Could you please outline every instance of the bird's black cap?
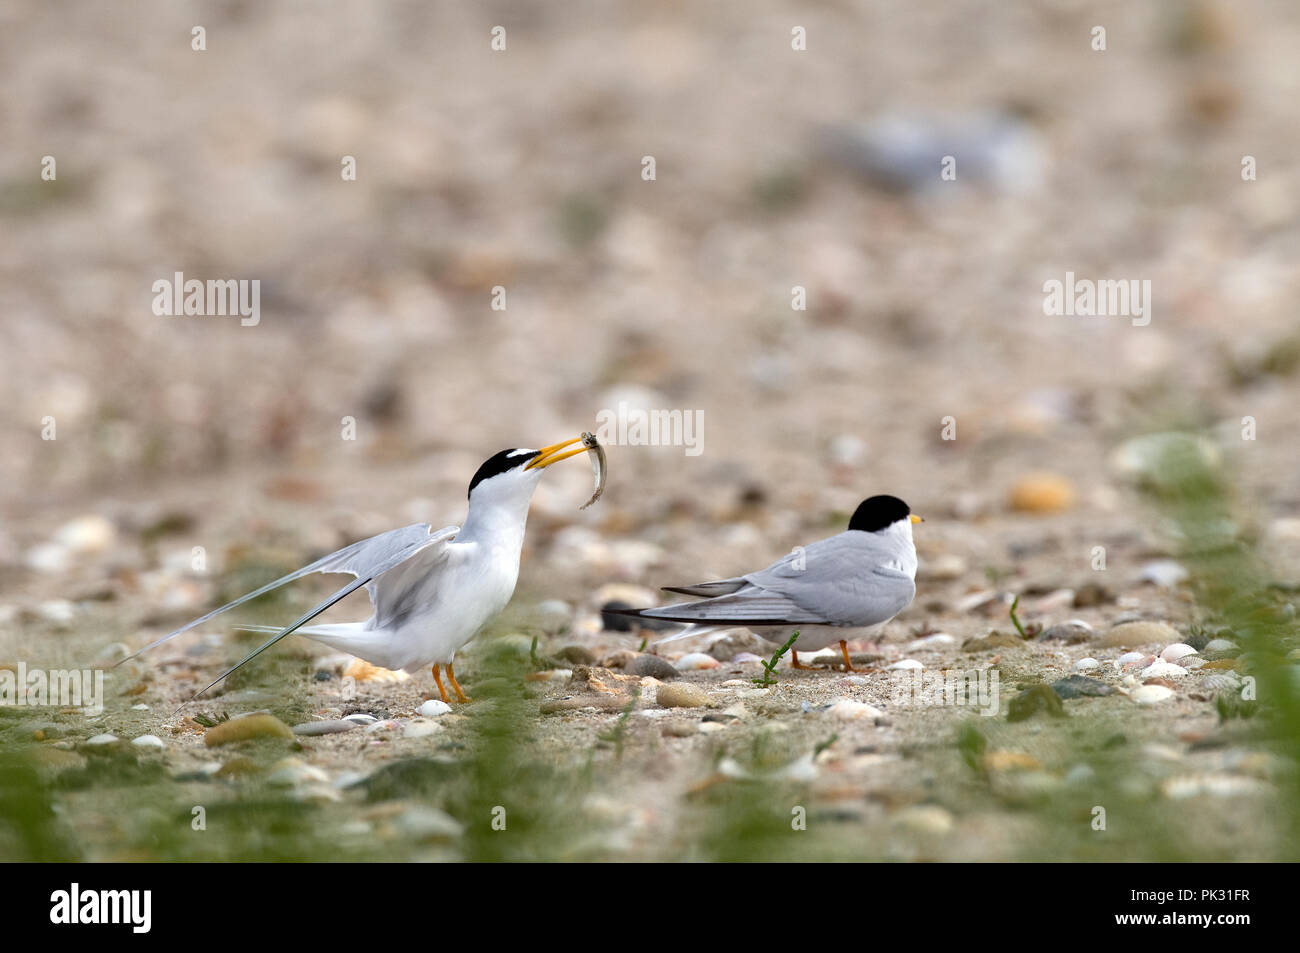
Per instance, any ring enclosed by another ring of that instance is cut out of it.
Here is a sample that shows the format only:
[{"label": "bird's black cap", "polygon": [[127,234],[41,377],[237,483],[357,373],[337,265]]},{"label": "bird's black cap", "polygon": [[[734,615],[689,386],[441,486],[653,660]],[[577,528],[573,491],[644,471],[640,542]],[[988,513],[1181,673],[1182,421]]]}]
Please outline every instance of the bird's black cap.
[{"label": "bird's black cap", "polygon": [[901,520],[907,520],[911,514],[907,503],[891,495],[877,495],[865,500],[859,505],[850,521],[848,529],[869,532],[878,532]]},{"label": "bird's black cap", "polygon": [[469,485],[468,495],[472,495],[474,488],[483,481],[498,474],[506,472],[526,464],[531,459],[537,456],[540,451],[521,449],[505,449],[489,458],[478,468]]}]

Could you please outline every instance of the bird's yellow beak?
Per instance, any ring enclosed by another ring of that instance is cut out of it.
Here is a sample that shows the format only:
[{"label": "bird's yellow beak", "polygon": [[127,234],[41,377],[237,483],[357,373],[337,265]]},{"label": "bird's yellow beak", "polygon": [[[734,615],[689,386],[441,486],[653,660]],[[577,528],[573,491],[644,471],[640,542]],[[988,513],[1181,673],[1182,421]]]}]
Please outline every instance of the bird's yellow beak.
[{"label": "bird's yellow beak", "polygon": [[923,518],[915,514],[911,514],[910,519],[912,524],[918,524],[924,522]]},{"label": "bird's yellow beak", "polygon": [[[582,445],[583,437],[579,436],[540,449],[537,456],[526,465],[524,469],[543,468],[555,463],[586,451],[587,447]],[[576,443],[580,444],[578,447],[566,450]]]}]

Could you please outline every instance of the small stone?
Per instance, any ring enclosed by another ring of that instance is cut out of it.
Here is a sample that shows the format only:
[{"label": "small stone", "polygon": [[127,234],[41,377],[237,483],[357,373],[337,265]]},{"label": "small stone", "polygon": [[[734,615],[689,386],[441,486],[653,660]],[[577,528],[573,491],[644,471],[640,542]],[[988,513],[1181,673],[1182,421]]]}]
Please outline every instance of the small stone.
[{"label": "small stone", "polygon": [[687,683],[662,684],[657,688],[656,699],[658,705],[665,708],[680,707],[704,707],[709,705],[711,701],[709,694],[703,689],[695,685]]},{"label": "small stone", "polygon": [[1239,647],[1236,643],[1228,639],[1220,638],[1215,638],[1206,643],[1202,650],[1205,655],[1232,652],[1237,651]]},{"label": "small stone", "polygon": [[665,723],[661,729],[661,733],[667,737],[688,737],[699,733],[699,726],[692,722],[679,720],[674,720]]},{"label": "small stone", "polygon": [[1273,791],[1272,786],[1256,778],[1229,774],[1202,774],[1198,775],[1185,775],[1168,778],[1161,785],[1161,790],[1164,795],[1172,799],[1185,799],[1207,795],[1221,797],[1234,797],[1264,794]]},{"label": "small stone", "polygon": [[140,703],[135,705],[131,706],[131,711],[150,711],[150,706],[144,703]]},{"label": "small stone", "polygon": [[1008,504],[1013,511],[1040,514],[1061,512],[1074,504],[1076,494],[1072,483],[1065,477],[1055,473],[1044,472],[1026,475],[1016,482],[1009,491]]},{"label": "small stone", "polygon": [[936,633],[917,639],[908,644],[905,650],[909,652],[940,650],[954,646],[957,640],[954,636],[944,633]]},{"label": "small stone", "polygon": [[1006,648],[1020,647],[1026,643],[1019,636],[999,631],[993,631],[986,636],[968,639],[962,645],[962,650],[968,653],[976,653]]},{"label": "small stone", "polygon": [[116,527],[106,518],[99,515],[87,515],[75,519],[61,526],[54,534],[53,543],[76,555],[107,551],[112,546],[116,537]]},{"label": "small stone", "polygon": [[939,581],[952,581],[960,578],[966,573],[968,568],[966,560],[958,554],[947,553],[932,559],[923,560],[919,562],[917,573],[918,578]]},{"label": "small stone", "polygon": [[303,723],[293,727],[293,733],[300,736],[318,736],[349,731],[358,727],[357,722],[344,719],[338,720],[326,720]]},{"label": "small stone", "polygon": [[830,717],[840,721],[855,721],[864,720],[873,721],[884,716],[882,711],[868,704],[851,700],[841,700],[831,705],[826,712]]},{"label": "small stone", "polygon": [[888,666],[888,670],[900,670],[904,671],[911,670],[922,670],[924,667],[922,663],[914,659],[907,658]]},{"label": "small stone", "polygon": [[1160,658],[1166,662],[1175,663],[1184,657],[1198,654],[1196,649],[1191,646],[1184,643],[1174,643],[1166,647],[1160,654]]},{"label": "small stone", "polygon": [[984,768],[991,772],[1002,772],[1024,770],[1037,770],[1042,767],[1041,762],[1029,755],[1023,753],[1001,750],[986,753],[983,759]]},{"label": "small stone", "polygon": [[207,746],[219,746],[229,743],[265,737],[274,737],[292,739],[294,735],[290,728],[277,718],[268,714],[254,714],[231,719],[209,728],[204,736],[204,741]]},{"label": "small stone", "polygon": [[416,713],[421,716],[428,718],[432,718],[441,716],[449,713],[453,710],[449,704],[438,699],[432,699],[425,702],[416,709]]},{"label": "small stone", "polygon": [[117,743],[120,739],[116,736],[110,733],[103,733],[94,736],[86,740],[85,744],[89,746],[104,746]]},{"label": "small stone", "polygon": [[[1007,718],[1009,722],[1018,722],[1029,718],[1038,712],[1043,711],[1055,717],[1063,717],[1065,714],[1060,695],[1049,685],[1041,684],[1030,687],[1021,692],[1010,702]],[[1084,676],[1072,676],[1072,678],[1087,678]]]},{"label": "small stone", "polygon": [[949,834],[955,825],[953,815],[945,809],[936,805],[917,805],[905,809],[897,814],[894,819],[895,823],[914,833],[925,835],[943,836]]},{"label": "small stone", "polygon": [[1130,647],[1154,644],[1167,644],[1180,641],[1179,633],[1173,627],[1161,622],[1134,621],[1116,625],[1102,637],[1102,645],[1114,647]]},{"label": "small stone", "polygon": [[731,658],[732,664],[752,664],[764,661],[762,657],[753,653],[747,652],[741,652]]},{"label": "small stone", "polygon": [[1063,641],[1067,644],[1076,644],[1089,640],[1094,633],[1092,626],[1081,620],[1071,620],[1048,627],[1038,636],[1039,640]]},{"label": "small stone", "polygon": [[1098,697],[1113,694],[1116,689],[1097,679],[1083,675],[1072,675],[1053,683],[1052,688],[1062,699],[1090,696]]},{"label": "small stone", "polygon": [[1189,571],[1178,563],[1172,560],[1156,560],[1146,564],[1140,569],[1139,576],[1140,581],[1150,582],[1163,588],[1174,588],[1189,577]]},{"label": "small stone", "polygon": [[1098,583],[1088,582],[1076,588],[1072,604],[1074,609],[1095,607],[1115,601],[1115,596],[1107,589]]},{"label": "small stone", "polygon": [[643,677],[647,676],[662,680],[674,679],[678,677],[680,673],[674,666],[665,659],[654,655],[644,654],[639,654],[625,665],[625,670],[630,674]]},{"label": "small stone", "polygon": [[567,697],[553,701],[542,703],[540,710],[542,714],[552,714],[560,712],[580,710],[584,708],[594,708],[600,710],[612,710],[621,711],[627,707],[629,699],[621,695],[589,693]]},{"label": "small stone", "polygon": [[1101,667],[1097,659],[1090,657],[1086,657],[1075,662],[1072,668],[1076,673],[1082,673],[1097,670]]},{"label": "small stone", "polygon": [[679,671],[692,671],[716,668],[721,663],[710,655],[702,653],[689,653],[674,661],[673,666]]},{"label": "small stone", "polygon": [[132,739],[131,745],[143,748],[160,749],[165,748],[165,744],[161,739],[154,735],[150,734],[145,734]]},{"label": "small stone", "polygon": [[597,657],[590,649],[580,645],[569,645],[561,648],[557,654],[560,659],[574,664],[587,665],[596,665]]},{"label": "small stone", "polygon": [[1228,671],[1235,671],[1240,667],[1241,663],[1236,659],[1228,659],[1224,658],[1206,662],[1202,669],[1205,670]]},{"label": "small stone", "polygon": [[366,726],[376,723],[379,719],[373,715],[366,713],[354,713],[344,716],[343,720],[351,722],[361,726]]},{"label": "small stone", "polygon": [[407,738],[418,738],[430,736],[444,730],[442,726],[434,721],[423,719],[413,719],[403,723],[402,735]]},{"label": "small stone", "polygon": [[1149,706],[1159,704],[1174,698],[1176,693],[1168,687],[1161,685],[1144,685],[1129,694],[1133,701],[1140,705]]},{"label": "small stone", "polygon": [[448,840],[460,837],[463,832],[463,825],[441,810],[423,805],[417,805],[407,809],[394,820],[394,827],[403,838],[421,842],[432,840]]},{"label": "small stone", "polygon": [[268,784],[284,787],[295,787],[309,783],[323,783],[328,782],[329,778],[325,772],[294,757],[286,757],[275,763],[272,767],[266,779]]}]

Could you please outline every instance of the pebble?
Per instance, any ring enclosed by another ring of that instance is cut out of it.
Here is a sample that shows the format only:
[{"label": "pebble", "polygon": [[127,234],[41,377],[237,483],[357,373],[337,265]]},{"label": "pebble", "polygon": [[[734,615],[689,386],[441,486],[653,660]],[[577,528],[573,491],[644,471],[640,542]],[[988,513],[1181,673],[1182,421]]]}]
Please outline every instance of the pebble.
[{"label": "pebble", "polygon": [[424,717],[432,718],[447,714],[451,712],[452,708],[449,704],[438,699],[432,699],[425,702],[416,709],[417,714]]},{"label": "pebble", "polygon": [[1139,570],[1139,580],[1149,582],[1164,588],[1174,588],[1189,577],[1189,571],[1180,564],[1172,560],[1156,560],[1146,564]]},{"label": "pebble", "polygon": [[955,823],[953,815],[945,809],[936,805],[917,805],[905,809],[897,814],[894,819],[895,823],[915,833],[942,836],[951,833]]},{"label": "pebble", "polygon": [[268,784],[285,787],[297,787],[302,784],[328,782],[329,778],[324,771],[306,763],[297,757],[286,757],[276,762],[271,768],[266,780]]},{"label": "pebble", "polygon": [[719,661],[710,655],[696,652],[683,655],[672,664],[679,671],[695,671],[715,668],[719,666]]},{"label": "pebble", "polygon": [[1158,660],[1139,671],[1139,677],[1145,681],[1162,678],[1179,678],[1187,675],[1187,670],[1177,665],[1162,660]]},{"label": "pebble", "polygon": [[918,567],[917,577],[935,581],[951,581],[961,578],[968,570],[966,559],[957,554],[947,553],[933,559],[921,560]]},{"label": "pebble", "polygon": [[924,667],[922,663],[914,659],[907,658],[886,667],[890,670],[922,670]]},{"label": "pebble", "polygon": [[131,706],[131,711],[150,711],[150,706],[143,703],[142,703]]},{"label": "pebble", "polygon": [[759,663],[765,660],[761,656],[748,652],[741,652],[732,657],[731,662],[735,664],[748,664]]},{"label": "pebble", "polygon": [[300,736],[317,736],[343,732],[353,730],[358,727],[357,722],[341,719],[339,720],[326,720],[303,723],[293,727],[293,733]]},{"label": "pebble", "polygon": [[403,723],[402,733],[405,738],[418,738],[430,736],[444,730],[442,726],[434,721],[423,719],[414,719]]},{"label": "pebble", "polygon": [[1139,705],[1149,706],[1162,703],[1175,697],[1175,692],[1164,685],[1144,685],[1130,693],[1130,698]]},{"label": "pebble", "polygon": [[1096,670],[1100,668],[1100,663],[1094,658],[1090,657],[1086,657],[1075,662],[1073,666],[1073,671],[1080,673]]},{"label": "pebble", "polygon": [[93,736],[84,743],[89,746],[102,746],[117,743],[120,739],[116,736],[110,733],[104,733]]},{"label": "pebble", "polygon": [[556,634],[568,628],[572,620],[573,614],[573,609],[568,603],[561,600],[552,599],[540,602],[534,608],[534,613],[533,617],[536,624],[549,634]]},{"label": "pebble", "polygon": [[254,714],[231,719],[209,728],[203,737],[206,746],[215,746],[262,737],[275,737],[292,739],[294,735],[290,728],[277,718],[268,714]]},{"label": "pebble", "polygon": [[991,772],[1003,772],[1017,770],[1036,770],[1042,767],[1041,763],[1035,758],[1025,753],[1000,750],[986,753],[983,759],[984,768]]},{"label": "pebble", "polygon": [[668,708],[675,707],[703,707],[710,704],[710,697],[705,690],[695,685],[687,683],[662,684],[657,688],[656,700],[660,707]]},{"label": "pebble", "polygon": [[355,713],[344,716],[343,720],[351,722],[361,726],[366,726],[376,723],[379,719],[373,715],[365,713]]},{"label": "pebble", "polygon": [[[1011,722],[1018,722],[1029,718],[1041,710],[1055,717],[1063,717],[1065,713],[1060,695],[1050,686],[1041,684],[1026,689],[1013,698],[1009,705],[1007,719]],[[1087,678],[1084,676],[1071,676],[1071,678]]]},{"label": "pebble", "polygon": [[968,638],[962,645],[962,650],[968,653],[976,653],[1006,648],[1014,648],[1023,645],[1024,641],[1015,635],[998,631],[994,631],[983,637]]},{"label": "pebble", "polygon": [[150,734],[145,734],[132,739],[131,745],[143,748],[160,749],[164,748],[165,744],[161,739],[154,735]]},{"label": "pebble", "polygon": [[957,640],[954,636],[944,633],[936,633],[915,640],[908,644],[905,651],[911,652],[915,651],[936,650],[954,646]]},{"label": "pebble", "polygon": [[1222,653],[1235,651],[1239,648],[1236,643],[1228,639],[1221,638],[1217,638],[1208,642],[1203,648],[1203,652],[1207,654],[1214,653]]},{"label": "pebble", "polygon": [[632,675],[653,677],[661,680],[676,679],[680,673],[670,662],[658,656],[646,654],[639,654],[625,665],[625,671]]},{"label": "pebble", "polygon": [[409,808],[394,819],[394,827],[402,837],[417,841],[438,840],[446,840],[460,837],[463,833],[463,826],[449,815],[438,809],[423,805],[418,805]]},{"label": "pebble", "polygon": [[1180,642],[1180,634],[1171,626],[1162,622],[1133,621],[1119,624],[1110,629],[1102,638],[1102,645],[1127,647],[1151,644],[1168,644],[1172,642]]},{"label": "pebble", "polygon": [[1013,511],[1041,514],[1060,512],[1073,505],[1076,495],[1073,485],[1065,476],[1049,472],[1042,472],[1027,475],[1018,480],[1009,491],[1008,504]]},{"label": "pebble", "polygon": [[99,515],[85,515],[62,525],[53,535],[53,542],[67,551],[78,555],[105,551],[112,546],[116,537],[116,527],[106,518]]},{"label": "pebble", "polygon": [[1250,777],[1217,773],[1185,775],[1168,778],[1161,785],[1161,790],[1164,795],[1172,799],[1185,799],[1206,795],[1222,797],[1231,797],[1262,794],[1272,790],[1271,786],[1261,780]]},{"label": "pebble", "polygon": [[560,659],[577,665],[595,665],[598,657],[588,647],[577,645],[566,645],[557,654]]},{"label": "pebble", "polygon": [[1076,787],[1091,784],[1096,778],[1096,773],[1090,766],[1084,763],[1079,763],[1072,766],[1067,772],[1064,777],[1064,781],[1066,785]]},{"label": "pebble", "polygon": [[1114,688],[1098,679],[1083,675],[1072,675],[1053,683],[1052,688],[1062,699],[1068,699],[1087,696],[1096,697],[1109,695],[1115,692]]},{"label": "pebble", "polygon": [[841,700],[834,703],[828,708],[826,713],[831,717],[840,721],[849,721],[868,720],[873,721],[884,716],[882,711],[868,704],[851,700]]},{"label": "pebble", "polygon": [[1050,626],[1039,635],[1039,640],[1048,640],[1061,641],[1067,644],[1077,644],[1088,640],[1095,634],[1092,626],[1081,620],[1068,620],[1068,621]]},{"label": "pebble", "polygon": [[1166,647],[1160,654],[1160,658],[1167,662],[1177,662],[1184,657],[1198,654],[1196,649],[1191,646],[1184,643],[1175,643]]}]

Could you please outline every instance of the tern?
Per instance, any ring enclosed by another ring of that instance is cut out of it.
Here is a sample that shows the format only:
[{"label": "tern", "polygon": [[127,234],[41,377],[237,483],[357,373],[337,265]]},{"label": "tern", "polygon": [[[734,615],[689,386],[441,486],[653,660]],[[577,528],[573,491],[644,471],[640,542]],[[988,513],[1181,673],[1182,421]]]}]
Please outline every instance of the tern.
[{"label": "tern", "polygon": [[798,637],[791,647],[793,668],[811,668],[799,663],[797,651],[817,651],[838,641],[847,671],[852,671],[846,642],[879,628],[908,606],[914,598],[917,561],[911,526],[921,521],[900,498],[881,494],[864,500],[855,511],[846,531],[796,549],[763,570],[722,580],[678,587],[663,587],[666,591],[705,598],[701,601],[644,609],[606,611],[643,618],[686,623],[689,628],[659,641],[668,642],[724,627],[746,627],[767,640],[782,644],[797,630]]},{"label": "tern", "polygon": [[[433,530],[429,523],[414,524],[353,543],[194,620],[127,657],[131,659],[231,609],[313,573],[347,573],[357,578],[285,627],[244,626],[275,635],[207,685],[195,698],[294,631],[383,668],[414,672],[430,666],[443,702],[449,700],[439,672],[443,666],[459,702],[469,701],[454,676],[454,655],[507,605],[516,586],[530,500],[545,468],[593,448],[583,435],[539,449],[505,449],[482,463],[469,484],[468,511],[463,525]],[[367,621],[307,625],[310,621],[364,585],[375,610]]]}]

